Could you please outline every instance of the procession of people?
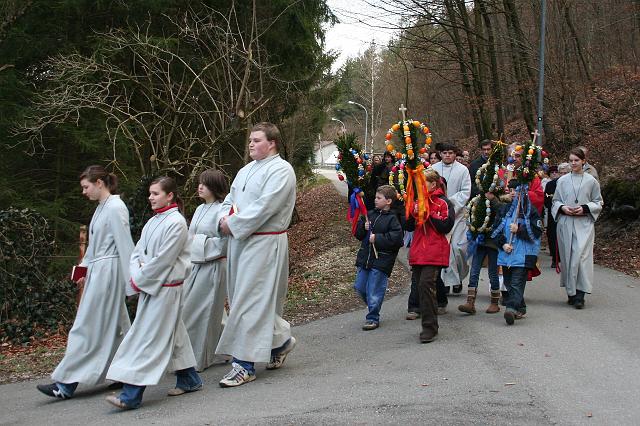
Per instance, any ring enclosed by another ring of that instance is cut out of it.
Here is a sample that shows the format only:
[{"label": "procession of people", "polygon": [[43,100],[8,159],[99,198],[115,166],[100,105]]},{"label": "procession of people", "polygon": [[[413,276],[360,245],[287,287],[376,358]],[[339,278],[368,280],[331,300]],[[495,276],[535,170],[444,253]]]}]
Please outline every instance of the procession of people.
[{"label": "procession of people", "polygon": [[[296,200],[296,178],[292,166],[280,155],[281,137],[277,126],[264,122],[252,127],[248,147],[251,161],[238,172],[230,186],[221,170],[206,170],[199,175],[198,196],[202,201],[188,224],[176,181],[170,176],[157,177],[149,186],[149,202],[154,214],[145,225],[135,246],[130,234],[128,209],[117,193],[117,177],[100,166],[89,166],[80,176],[81,191],[90,200],[98,202],[89,226],[89,246],[78,268],[84,290],[68,340],[65,355],[51,376],[53,383],[36,386],[41,393],[60,399],[72,398],[78,384],[94,386],[108,382],[120,391],[105,398],[110,404],[124,410],[139,408],[146,387],[157,385],[167,372],[176,374],[176,385],[166,393],[173,397],[202,390],[203,381],[199,373],[215,364],[230,362],[230,371],[218,380],[221,388],[237,387],[256,380],[256,363],[265,363],[268,370],[278,370],[298,343],[283,315],[289,276],[288,230]],[[552,179],[540,179],[536,169],[532,177],[524,164],[531,164],[534,149],[524,150],[522,143],[508,146],[501,141],[482,140],[478,146],[482,154],[473,161],[453,143],[437,144],[435,151],[422,152],[425,200],[406,210],[393,207],[402,202],[403,180],[395,177],[394,157],[388,152],[372,160],[369,208],[354,227],[354,236],[362,242],[355,260],[357,271],[353,288],[369,308],[362,329],[369,332],[381,326],[381,312],[388,281],[401,246],[409,245],[408,260],[413,272],[406,320],[420,319],[420,343],[432,343],[439,334],[438,316],[447,313],[448,292],[460,293],[469,274],[467,301],[457,310],[473,316],[482,263],[487,262],[492,299],[486,313],[499,313],[503,304],[505,321],[509,326],[526,317],[525,287],[541,267],[538,257],[545,225],[553,266],[559,273],[560,285],[566,289],[568,304],[580,310],[586,306],[585,296],[593,292],[593,266],[594,224],[604,207],[595,168],[587,162],[586,147],[572,148],[567,162],[549,169]],[[483,194],[479,177],[498,143],[504,145],[507,158],[501,158],[492,189]],[[486,196],[486,215],[483,238],[471,239],[470,199]],[[138,295],[135,319],[131,324],[124,297]]]}]

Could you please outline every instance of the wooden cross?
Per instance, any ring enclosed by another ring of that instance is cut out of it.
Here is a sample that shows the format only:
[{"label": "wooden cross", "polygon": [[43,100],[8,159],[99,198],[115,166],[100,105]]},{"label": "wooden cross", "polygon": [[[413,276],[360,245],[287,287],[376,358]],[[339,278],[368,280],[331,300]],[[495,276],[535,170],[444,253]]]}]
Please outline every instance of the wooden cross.
[{"label": "wooden cross", "polygon": [[406,114],[407,108],[403,105],[405,104],[401,104],[401,107],[399,109],[402,115],[402,120],[403,122],[406,121]]},{"label": "wooden cross", "polygon": [[538,132],[536,128],[533,133],[532,131],[533,139],[533,143],[537,145],[537,140],[538,136],[541,136]]}]

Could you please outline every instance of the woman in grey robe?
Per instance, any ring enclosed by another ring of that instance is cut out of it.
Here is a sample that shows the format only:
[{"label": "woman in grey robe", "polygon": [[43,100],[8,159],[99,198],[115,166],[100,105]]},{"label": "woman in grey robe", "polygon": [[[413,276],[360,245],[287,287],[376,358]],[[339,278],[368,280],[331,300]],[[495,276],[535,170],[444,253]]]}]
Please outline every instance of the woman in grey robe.
[{"label": "woman in grey robe", "polygon": [[166,370],[177,372],[176,388],[169,390],[170,397],[201,389],[203,383],[195,370],[196,362],[188,335],[182,319],[182,285],[189,272],[188,232],[186,222],[179,209],[176,182],[167,176],[154,180],[150,186],[150,203],[156,214],[146,224],[131,257],[130,266],[131,276],[127,290],[128,294],[139,292],[139,297],[135,320],[119,348],[107,373],[107,379],[123,382],[123,389],[119,396],[111,395],[106,400],[121,409],[134,409],[140,406],[146,385],[157,385]]},{"label": "woman in grey robe", "polygon": [[129,260],[134,245],[130,234],[128,209],[119,196],[114,194],[117,190],[117,179],[115,175],[107,172],[102,166],[95,165],[89,167],[81,174],[80,179],[83,195],[93,201],[99,202],[89,226],[89,241],[86,253],[80,265],[87,268],[87,275],[78,281],[84,284],[84,289],[73,326],[69,334],[65,356],[52,374],[53,384],[37,386],[38,390],[47,395],[64,399],[72,397],[78,384],[98,385],[104,382],[107,370],[117,349],[130,326],[130,322],[125,304],[125,289],[129,273]]},{"label": "woman in grey robe", "polygon": [[197,371],[202,371],[217,361],[224,361],[226,357],[214,355],[223,328],[222,321],[225,314],[224,307],[226,295],[226,263],[227,239],[214,236],[217,225],[217,219],[222,207],[221,203],[229,191],[229,185],[222,171],[209,169],[203,172],[199,177],[198,195],[206,202],[196,209],[189,228],[189,235],[191,239],[191,272],[184,285],[184,297],[183,320],[187,329],[197,363],[196,367]]},{"label": "woman in grey robe", "polygon": [[559,178],[553,199],[552,214],[557,223],[558,254],[561,265],[561,286],[565,287],[568,297],[568,304],[580,309],[584,308],[584,298],[586,293],[591,293],[593,284],[593,248],[595,236],[595,223],[603,207],[603,202],[598,181],[591,175],[584,172],[583,167],[586,161],[584,153],[581,149],[572,149],[569,158],[572,172]]}]

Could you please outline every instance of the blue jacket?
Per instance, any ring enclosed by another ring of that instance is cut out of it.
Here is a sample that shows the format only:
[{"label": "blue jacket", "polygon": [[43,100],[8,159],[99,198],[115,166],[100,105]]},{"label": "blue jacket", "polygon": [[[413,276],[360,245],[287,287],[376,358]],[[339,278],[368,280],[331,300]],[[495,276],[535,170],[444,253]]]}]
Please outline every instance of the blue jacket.
[{"label": "blue jacket", "polygon": [[[527,269],[533,269],[537,261],[537,257],[540,249],[540,238],[542,234],[542,223],[537,209],[529,203],[528,195],[525,193],[519,213],[518,218],[514,218],[517,199],[510,204],[502,204],[497,214],[492,235],[499,247],[499,251],[497,264],[506,267],[523,267]],[[511,253],[506,253],[501,246],[508,243],[511,236],[510,225],[516,219],[519,227],[511,242],[513,249]]]}]

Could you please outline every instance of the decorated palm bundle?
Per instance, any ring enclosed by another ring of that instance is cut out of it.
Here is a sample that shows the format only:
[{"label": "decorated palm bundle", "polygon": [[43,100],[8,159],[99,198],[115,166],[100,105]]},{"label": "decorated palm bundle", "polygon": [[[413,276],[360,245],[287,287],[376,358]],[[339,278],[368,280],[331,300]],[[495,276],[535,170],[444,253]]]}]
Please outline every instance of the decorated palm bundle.
[{"label": "decorated palm bundle", "polygon": [[357,138],[353,132],[339,137],[334,141],[339,151],[338,158],[338,162],[335,166],[339,181],[346,181],[351,191],[349,202],[350,206],[347,215],[347,219],[352,223],[352,233],[355,233],[356,226],[360,215],[367,216],[367,210],[364,201],[364,188],[368,187],[372,168],[371,161],[368,155],[362,151],[361,147],[357,144]]},{"label": "decorated palm bundle", "polygon": [[474,182],[478,189],[479,194],[472,198],[466,206],[466,217],[469,229],[467,236],[470,241],[476,240],[481,235],[485,235],[489,233],[493,225],[493,220],[496,214],[491,210],[491,205],[485,194],[490,192],[499,197],[504,191],[504,183],[500,178],[500,173],[505,156],[505,149],[506,145],[501,141],[494,141],[494,147],[485,164],[480,167],[473,178]]},{"label": "decorated palm bundle", "polygon": [[[415,120],[408,120],[404,119],[393,124],[386,134],[386,150],[392,154],[395,159],[395,163],[389,176],[389,184],[394,186],[394,178],[397,174],[398,187],[400,195],[404,201],[406,217],[413,214],[418,225],[422,225],[428,216],[428,192],[425,178],[423,172],[430,163],[421,155],[428,152],[432,139],[429,129],[425,124]],[[399,142],[399,150],[393,145],[394,136]],[[404,113],[404,106],[400,110]]]}]

